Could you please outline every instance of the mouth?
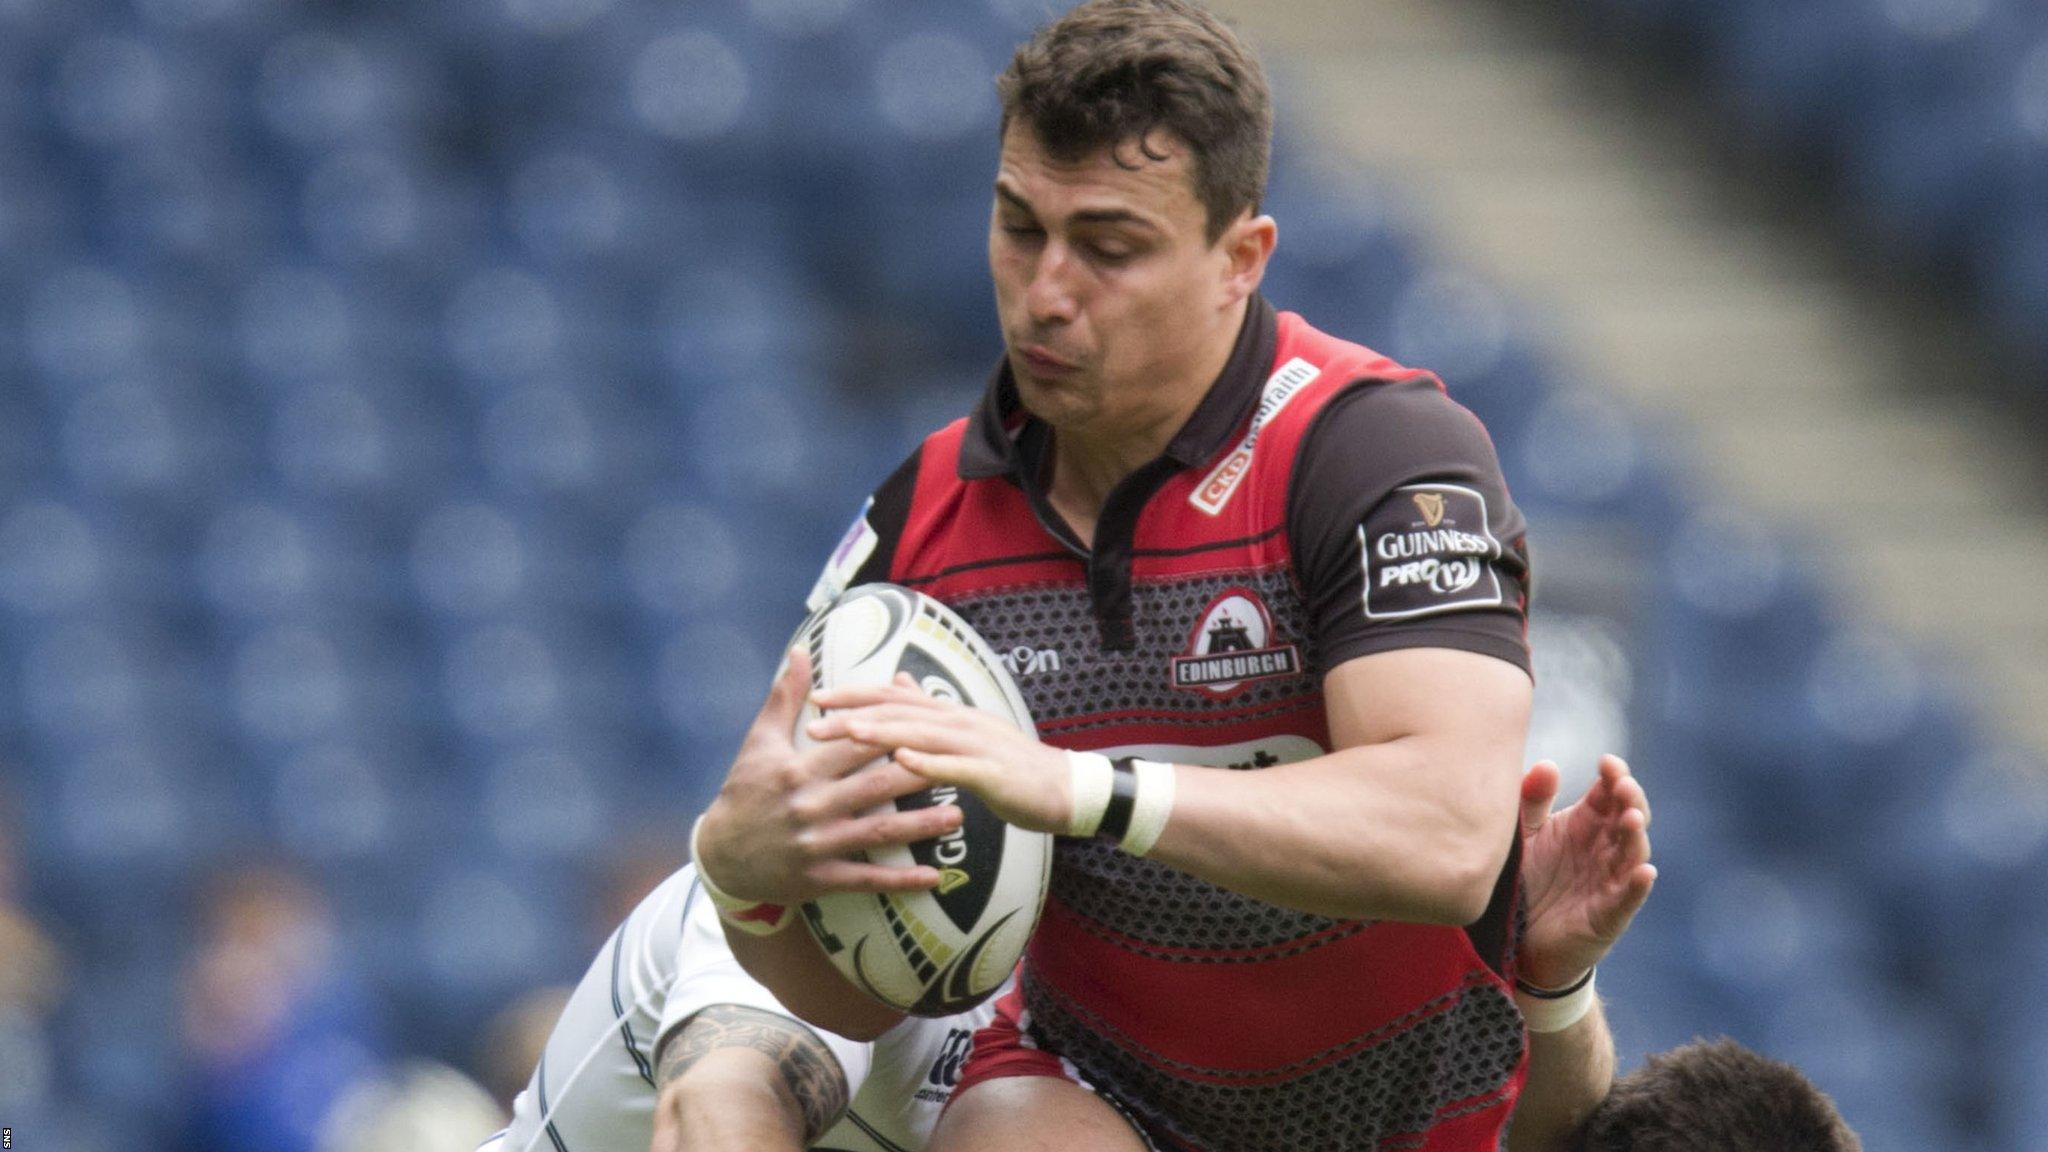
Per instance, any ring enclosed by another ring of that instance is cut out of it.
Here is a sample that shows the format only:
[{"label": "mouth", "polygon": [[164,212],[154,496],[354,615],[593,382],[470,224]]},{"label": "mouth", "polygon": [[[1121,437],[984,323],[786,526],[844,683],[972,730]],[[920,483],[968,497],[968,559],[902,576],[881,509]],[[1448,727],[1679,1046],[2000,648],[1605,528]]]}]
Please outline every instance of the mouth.
[{"label": "mouth", "polygon": [[1016,350],[1019,357],[1034,376],[1044,377],[1065,375],[1076,371],[1079,365],[1055,355],[1040,345],[1028,344],[1019,346]]}]

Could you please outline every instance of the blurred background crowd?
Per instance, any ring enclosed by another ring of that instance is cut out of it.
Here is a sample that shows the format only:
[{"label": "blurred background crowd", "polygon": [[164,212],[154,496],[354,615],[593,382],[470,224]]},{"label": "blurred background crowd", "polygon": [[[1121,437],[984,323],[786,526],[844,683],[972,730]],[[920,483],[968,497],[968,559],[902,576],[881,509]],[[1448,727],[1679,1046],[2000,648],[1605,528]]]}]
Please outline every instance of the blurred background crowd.
[{"label": "blurred background crowd", "polygon": [[[470,1149],[523,1083],[561,995],[624,911],[684,856],[687,821],[715,789],[821,561],[864,495],[928,429],[968,409],[997,349],[983,256],[996,119],[991,77],[1054,3],[1023,0],[0,0],[0,1118],[24,1149],[316,1152]],[[2048,338],[2048,12],[2030,0],[1587,0],[1561,23],[1502,0],[1366,4],[1234,3],[1277,72],[1281,127],[1269,206],[1283,236],[1266,292],[1325,328],[1437,372],[1489,425],[1535,541],[1539,702],[1530,754],[1563,760],[1572,795],[1602,749],[1630,755],[1655,802],[1660,888],[1601,978],[1626,1065],[1698,1034],[1727,1034],[1807,1068],[1875,1149],[2021,1150],[2048,1128],[2048,886],[2048,784],[2025,709],[1985,703],[2048,678],[2032,558],[2048,545],[2036,503],[1979,488],[1863,492],[1858,517],[1992,510],[1997,550],[1950,551],[1929,627],[1887,612],[1820,526],[1730,494],[1714,434],[1642,381],[1559,338],[1565,312],[1495,275],[1453,207],[1407,184],[1414,155],[1373,156],[1345,135],[1396,122],[1361,97],[1381,68],[1325,29],[1399,49],[1431,110],[1519,75],[1494,45],[1577,62],[1548,76],[1610,96],[1587,124],[1647,101],[1685,108],[1739,181],[1769,183],[1888,293],[1939,298],[1922,315],[1996,371],[1913,364],[1922,387],[1989,405],[2004,433],[2036,441]],[[1535,204],[1509,168],[1470,167],[1459,184]],[[1575,240],[1589,264],[1654,247],[1637,235]],[[1914,410],[1946,456],[1973,425]],[[1770,387],[1817,391],[1818,368],[1792,362]],[[1891,472],[1912,444],[1845,448]],[[1858,285],[1813,280],[1801,296],[1853,299]]]}]

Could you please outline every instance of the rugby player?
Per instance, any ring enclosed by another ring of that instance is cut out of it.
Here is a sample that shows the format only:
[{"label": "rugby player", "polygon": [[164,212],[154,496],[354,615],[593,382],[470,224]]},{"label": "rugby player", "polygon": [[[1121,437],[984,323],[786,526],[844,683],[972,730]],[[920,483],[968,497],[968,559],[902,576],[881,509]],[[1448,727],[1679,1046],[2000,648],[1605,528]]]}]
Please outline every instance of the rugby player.
[{"label": "rugby player", "polygon": [[[806,1147],[861,1152],[921,1150],[961,1071],[972,1033],[993,1019],[992,1003],[945,1020],[908,1018],[869,1045],[806,1027],[738,967],[690,865],[665,880],[630,913],[591,965],[566,1006],[506,1130],[479,1152],[793,1152]],[[1524,885],[1532,894],[1524,963],[1562,972],[1590,970],[1621,935],[1655,880],[1649,857],[1647,798],[1618,758],[1607,757],[1598,779],[1574,808],[1551,814],[1559,775],[1547,761],[1532,768],[1523,784]],[[1537,1036],[1526,1099],[1555,1081],[1565,1090],[1585,1079],[1570,1066],[1589,1057],[1613,1060],[1596,1004],[1578,1025]],[[1510,1149],[1549,1150],[1567,1128],[1517,1120]],[[765,714],[766,723],[796,717]]]},{"label": "rugby player", "polygon": [[1829,1097],[1793,1066],[1769,1059],[1728,1039],[1695,1042],[1648,1058],[1645,1066],[1621,1078],[1567,1146],[1567,1152],[1775,1152],[1861,1152],[1861,1143]]},{"label": "rugby player", "polygon": [[969,788],[1012,824],[1061,834],[1048,906],[1011,992],[981,1035],[934,1143],[948,1152],[1032,1149],[1493,1149],[1522,1086],[1526,1053],[1515,995],[1517,783],[1530,703],[1525,530],[1485,430],[1432,376],[1315,329],[1258,293],[1280,227],[1260,211],[1273,117],[1260,63],[1227,27],[1190,0],[1090,0],[1020,48],[998,84],[1003,114],[988,248],[1004,350],[974,415],[936,432],[875,492],[826,571],[812,604],[859,582],[892,580],[943,600],[1012,661],[1042,738],[901,689],[839,690],[809,735],[892,751],[887,767],[828,780],[799,757],[741,759],[700,824],[698,866],[735,907],[725,926],[737,959],[803,1019],[852,1037],[881,1035],[897,1018],[842,979],[803,932],[752,933],[816,890],[933,886],[935,873],[862,864],[860,848],[936,835],[957,812],[859,819],[876,798],[936,781]]}]

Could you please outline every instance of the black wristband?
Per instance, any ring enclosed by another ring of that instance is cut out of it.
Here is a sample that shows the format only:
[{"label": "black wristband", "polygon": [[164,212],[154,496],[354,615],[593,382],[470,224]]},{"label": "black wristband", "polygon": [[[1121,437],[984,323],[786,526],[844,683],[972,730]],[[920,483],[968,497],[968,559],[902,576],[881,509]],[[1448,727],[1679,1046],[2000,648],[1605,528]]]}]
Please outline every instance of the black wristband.
[{"label": "black wristband", "polygon": [[1582,990],[1593,978],[1595,969],[1589,968],[1580,978],[1567,987],[1559,989],[1544,989],[1529,983],[1517,976],[1514,982],[1516,990],[1525,995],[1536,999],[1547,1000],[1564,999]]},{"label": "black wristband", "polygon": [[1120,841],[1126,833],[1134,810],[1137,788],[1137,780],[1132,757],[1112,759],[1113,776],[1111,796],[1097,831],[1096,836],[1113,841]]}]

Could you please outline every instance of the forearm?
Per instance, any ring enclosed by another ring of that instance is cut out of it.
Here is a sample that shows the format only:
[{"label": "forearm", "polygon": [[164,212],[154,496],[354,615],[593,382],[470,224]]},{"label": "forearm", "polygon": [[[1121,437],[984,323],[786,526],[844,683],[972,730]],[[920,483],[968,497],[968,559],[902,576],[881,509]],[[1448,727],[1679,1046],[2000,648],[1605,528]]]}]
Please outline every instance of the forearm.
[{"label": "forearm", "polygon": [[1530,1033],[1528,1073],[1513,1117],[1506,1144],[1507,1152],[1565,1152],[1572,1134],[1607,1095],[1613,1079],[1616,1058],[1612,1038],[1598,1001],[1583,1018],[1559,1033]]},{"label": "forearm", "polygon": [[805,1122],[798,1103],[783,1085],[774,1061],[757,1051],[725,1050],[706,1058],[691,1074],[664,1087],[657,1106],[651,1152],[800,1152],[805,1146]]},{"label": "forearm", "polygon": [[854,1040],[873,1040],[902,1020],[902,1014],[878,1002],[846,980],[803,926],[795,924],[771,936],[755,936],[725,926],[726,938],[737,961],[752,978],[770,990],[783,1005],[805,1022]]},{"label": "forearm", "polygon": [[778,1013],[738,1005],[720,1004],[703,1008],[660,1046],[656,1076],[657,1091],[652,1152],[794,1152],[817,1140],[846,1109],[852,1091],[846,1072],[827,1045],[808,1028]]},{"label": "forearm", "polygon": [[1451,750],[1425,741],[1398,740],[1347,749],[1309,761],[1249,772],[1178,765],[1173,813],[1150,857],[1228,889],[1280,905],[1340,918],[1466,925],[1482,914],[1515,836],[1519,748]]}]

